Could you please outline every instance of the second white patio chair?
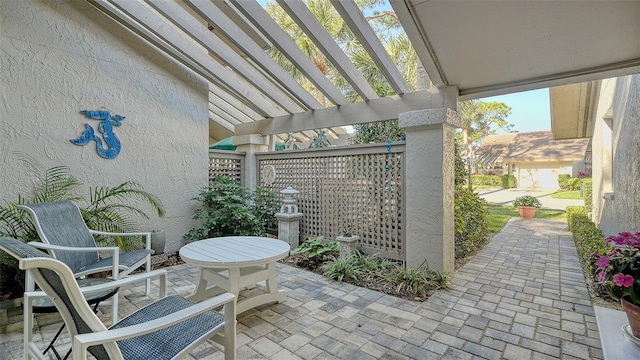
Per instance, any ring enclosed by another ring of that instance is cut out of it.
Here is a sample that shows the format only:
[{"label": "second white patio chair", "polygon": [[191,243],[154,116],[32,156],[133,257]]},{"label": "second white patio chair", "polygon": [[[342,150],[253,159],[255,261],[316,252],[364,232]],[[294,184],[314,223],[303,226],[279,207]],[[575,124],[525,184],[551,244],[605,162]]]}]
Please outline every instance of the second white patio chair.
[{"label": "second white patio chair", "polygon": [[[69,200],[56,202],[26,204],[17,206],[29,212],[42,243],[32,241],[30,245],[48,251],[50,255],[66,264],[73,272],[78,277],[99,272],[110,271],[114,279],[127,275],[144,264],[148,273],[151,269],[151,232],[127,233],[115,233],[92,230],[87,227],[77,205]],[[146,247],[142,249],[121,253],[119,247],[98,247],[92,235],[121,236],[146,236]],[[118,295],[113,296],[113,322],[117,322],[118,312]],[[34,291],[34,283],[27,273],[26,284],[26,291]],[[146,294],[149,295],[151,279],[147,278],[146,283]],[[100,253],[110,255],[100,259]]]}]

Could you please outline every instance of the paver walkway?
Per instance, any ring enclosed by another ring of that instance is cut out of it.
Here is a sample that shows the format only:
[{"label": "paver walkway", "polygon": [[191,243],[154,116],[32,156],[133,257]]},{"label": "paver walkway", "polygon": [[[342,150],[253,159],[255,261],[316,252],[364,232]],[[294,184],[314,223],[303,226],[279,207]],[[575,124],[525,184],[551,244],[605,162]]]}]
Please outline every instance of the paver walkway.
[{"label": "paver walkway", "polygon": [[[281,304],[267,305],[245,312],[238,317],[238,359],[497,359],[597,359],[602,358],[595,317],[575,248],[564,222],[536,219],[528,221],[514,219],[476,256],[456,273],[451,290],[437,292],[424,303],[408,301],[347,284],[328,282],[318,275],[284,265],[278,264],[278,278],[282,288],[289,290],[289,298]],[[171,292],[186,295],[194,289],[198,269],[187,265],[172,267],[169,278]],[[11,333],[0,340],[0,358],[21,359],[21,333]],[[127,313],[127,306],[136,307],[149,302],[140,289],[124,289],[121,313]],[[191,356],[196,359],[223,359],[216,345],[207,343],[194,351]],[[58,326],[50,325],[38,329],[38,336],[51,334]]]}]

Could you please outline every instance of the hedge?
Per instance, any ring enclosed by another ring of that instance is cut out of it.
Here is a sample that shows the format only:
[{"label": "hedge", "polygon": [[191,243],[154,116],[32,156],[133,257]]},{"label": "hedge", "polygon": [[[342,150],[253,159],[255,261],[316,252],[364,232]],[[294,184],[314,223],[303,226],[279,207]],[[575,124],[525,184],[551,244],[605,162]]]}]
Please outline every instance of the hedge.
[{"label": "hedge", "polygon": [[568,206],[566,210],[569,229],[572,232],[575,244],[582,259],[589,276],[593,279],[597,286],[597,290],[602,293],[605,289],[598,285],[595,276],[595,271],[597,267],[595,263],[599,256],[607,252],[611,248],[604,242],[604,237],[600,229],[587,217],[587,213],[583,207],[577,206]]},{"label": "hedge", "polygon": [[573,191],[579,190],[580,188],[580,186],[581,178],[569,178],[567,182],[568,186],[568,190]]},{"label": "hedge", "polygon": [[502,188],[515,188],[516,186],[516,179],[514,175],[512,174],[505,174],[501,176]]},{"label": "hedge", "polygon": [[472,174],[471,177],[473,185],[478,186],[490,186],[506,188],[511,188],[515,187],[515,176],[512,174],[499,175],[477,174]]},{"label": "hedge", "polygon": [[481,198],[470,189],[466,188],[458,191],[456,191],[454,204],[455,216],[454,220],[455,236],[455,258],[460,259],[476,253],[478,249],[489,242],[488,220],[489,214],[487,207],[487,201]]},{"label": "hedge", "polygon": [[558,182],[560,189],[565,190],[569,190],[568,180],[571,178],[571,175],[567,174],[559,174],[558,177]]},{"label": "hedge", "polygon": [[592,211],[593,203],[593,196],[592,179],[590,178],[583,178],[582,181],[583,194],[584,204],[585,210],[587,213]]}]

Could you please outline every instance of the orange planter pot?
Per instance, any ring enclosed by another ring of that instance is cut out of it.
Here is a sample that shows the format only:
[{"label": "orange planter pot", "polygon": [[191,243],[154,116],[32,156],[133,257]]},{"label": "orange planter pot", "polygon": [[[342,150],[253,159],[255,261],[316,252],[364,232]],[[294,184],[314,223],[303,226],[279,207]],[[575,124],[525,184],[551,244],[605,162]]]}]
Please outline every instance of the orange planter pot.
[{"label": "orange planter pot", "polygon": [[529,219],[533,218],[537,209],[536,207],[530,206],[518,206],[518,210],[520,214],[520,216],[524,219]]}]

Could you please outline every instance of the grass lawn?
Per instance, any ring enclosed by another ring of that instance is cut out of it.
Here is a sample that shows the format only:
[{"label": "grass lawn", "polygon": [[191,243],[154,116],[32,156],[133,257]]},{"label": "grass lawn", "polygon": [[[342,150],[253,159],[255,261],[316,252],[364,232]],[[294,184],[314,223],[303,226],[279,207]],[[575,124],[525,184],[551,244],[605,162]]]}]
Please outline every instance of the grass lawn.
[{"label": "grass lawn", "polygon": [[[494,204],[490,203],[488,206],[488,210],[490,214],[488,219],[489,231],[492,233],[496,233],[500,231],[511,217],[520,217],[517,208],[507,205]],[[538,209],[535,214],[534,218],[557,219],[566,219],[566,212],[562,210]]]},{"label": "grass lawn", "polygon": [[551,198],[558,199],[573,199],[580,200],[584,199],[580,196],[580,191],[578,190],[574,190],[576,191],[559,191],[552,194],[551,193]]}]

